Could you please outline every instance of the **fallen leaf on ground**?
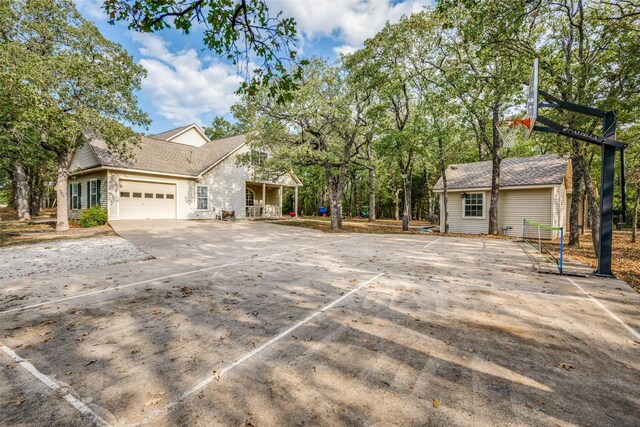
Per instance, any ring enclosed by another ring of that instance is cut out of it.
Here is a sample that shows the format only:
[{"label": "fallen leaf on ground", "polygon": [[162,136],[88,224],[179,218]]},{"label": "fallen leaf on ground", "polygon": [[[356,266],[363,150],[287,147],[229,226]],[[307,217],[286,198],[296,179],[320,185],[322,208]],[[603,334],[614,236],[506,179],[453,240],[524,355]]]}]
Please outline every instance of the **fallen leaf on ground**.
[{"label": "fallen leaf on ground", "polygon": [[570,364],[566,363],[559,363],[555,365],[566,370],[569,370],[574,369],[574,366]]},{"label": "fallen leaf on ground", "polygon": [[441,402],[439,400],[435,399],[433,399],[432,402],[432,406],[435,408],[439,408],[441,406]]},{"label": "fallen leaf on ground", "polygon": [[25,400],[24,398],[20,397],[16,399],[15,400],[14,402],[15,406],[21,406],[21,405]]}]

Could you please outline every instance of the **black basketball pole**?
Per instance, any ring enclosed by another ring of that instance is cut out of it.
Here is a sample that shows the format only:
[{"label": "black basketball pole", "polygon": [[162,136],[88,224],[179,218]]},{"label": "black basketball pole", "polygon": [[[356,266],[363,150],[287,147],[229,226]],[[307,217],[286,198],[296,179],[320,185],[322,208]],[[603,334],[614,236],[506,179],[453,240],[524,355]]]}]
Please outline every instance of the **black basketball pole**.
[{"label": "black basketball pole", "polygon": [[602,118],[603,128],[603,135],[601,136],[563,126],[544,116],[538,115],[534,130],[544,132],[558,134],[601,146],[600,219],[600,227],[598,251],[598,267],[594,273],[599,276],[614,277],[611,270],[612,248],[613,216],[615,173],[615,159],[617,150],[621,151],[621,185],[622,189],[621,196],[623,216],[624,221],[626,206],[626,198],[625,161],[624,154],[627,144],[615,140],[617,120],[613,111],[606,111],[591,107],[575,104],[561,100],[546,92],[539,89],[538,93],[548,102],[539,104],[540,107],[568,110],[595,117]]},{"label": "black basketball pole", "polygon": [[[611,269],[612,243],[613,219],[613,203],[614,193],[616,148],[604,143],[601,149],[601,184],[600,207],[600,233],[598,253],[598,268],[596,271],[597,276],[613,276]],[[604,114],[603,121],[603,137],[615,140],[616,128],[616,119],[615,115],[612,111],[608,111]]]}]

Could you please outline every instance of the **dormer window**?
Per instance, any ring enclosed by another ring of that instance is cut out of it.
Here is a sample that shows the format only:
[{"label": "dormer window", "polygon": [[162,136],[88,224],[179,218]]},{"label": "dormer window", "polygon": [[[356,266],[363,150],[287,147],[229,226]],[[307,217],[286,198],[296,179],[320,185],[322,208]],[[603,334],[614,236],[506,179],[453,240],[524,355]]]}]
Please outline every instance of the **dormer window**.
[{"label": "dormer window", "polygon": [[268,156],[266,152],[258,150],[252,150],[251,153],[251,164],[254,166],[263,166]]}]

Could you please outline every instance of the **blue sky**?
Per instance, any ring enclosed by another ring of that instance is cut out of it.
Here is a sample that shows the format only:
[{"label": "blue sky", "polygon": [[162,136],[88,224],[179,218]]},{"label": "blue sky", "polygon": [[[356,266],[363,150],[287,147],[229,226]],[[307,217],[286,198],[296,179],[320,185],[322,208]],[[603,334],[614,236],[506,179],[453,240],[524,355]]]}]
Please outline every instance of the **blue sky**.
[{"label": "blue sky", "polygon": [[[229,109],[237,100],[235,93],[240,81],[236,68],[203,47],[202,29],[197,28],[187,36],[173,29],[151,34],[136,33],[127,29],[125,24],[108,25],[106,16],[101,9],[102,0],[74,0],[84,17],[94,22],[106,38],[119,43],[148,71],[138,95],[140,107],[147,112],[152,120],[148,132],[156,133],[194,122],[200,125],[208,125],[214,116],[224,116],[230,119]],[[418,11],[431,2],[424,0],[266,0],[273,15],[280,11],[296,20],[300,40],[298,46],[299,57],[318,56],[334,60],[341,53],[349,53],[361,47],[363,42],[381,29],[387,21],[396,22],[404,15]]]}]

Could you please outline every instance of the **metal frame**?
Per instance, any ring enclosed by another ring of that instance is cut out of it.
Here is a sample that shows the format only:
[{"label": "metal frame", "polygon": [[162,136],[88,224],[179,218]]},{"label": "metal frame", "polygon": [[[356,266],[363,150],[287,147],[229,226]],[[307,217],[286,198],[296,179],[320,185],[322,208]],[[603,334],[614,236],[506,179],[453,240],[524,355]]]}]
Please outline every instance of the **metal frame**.
[{"label": "metal frame", "polygon": [[[533,125],[533,131],[557,134],[598,145],[602,148],[601,163],[600,220],[600,234],[598,256],[598,267],[594,274],[599,276],[614,277],[611,269],[612,247],[614,187],[615,179],[615,157],[616,151],[620,150],[623,221],[626,221],[626,202],[625,151],[628,144],[615,140],[617,120],[614,112],[567,102],[560,99],[540,89],[533,96],[541,95],[547,102],[538,104],[537,107],[546,108],[563,109],[603,119],[603,132],[601,136],[563,126],[544,116],[538,115],[536,111],[532,111],[537,123],[544,125]],[[537,75],[537,58],[534,67],[534,80]]]}]

